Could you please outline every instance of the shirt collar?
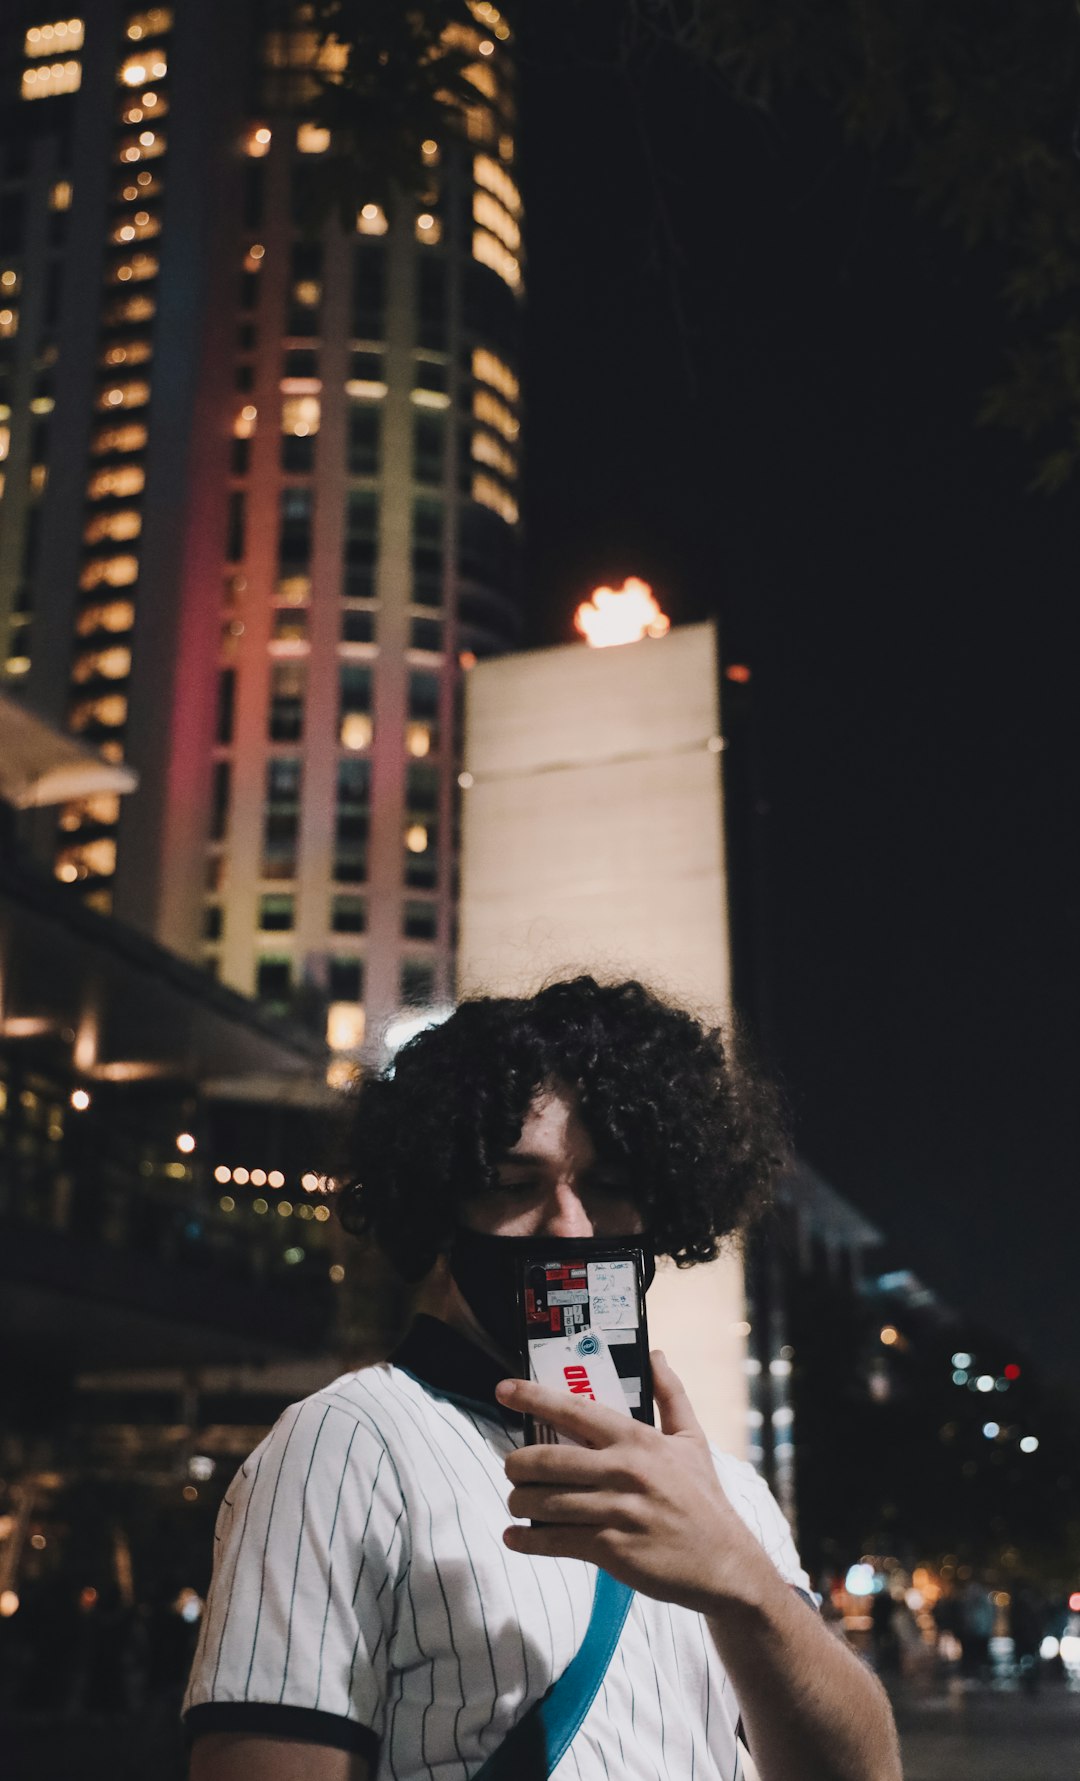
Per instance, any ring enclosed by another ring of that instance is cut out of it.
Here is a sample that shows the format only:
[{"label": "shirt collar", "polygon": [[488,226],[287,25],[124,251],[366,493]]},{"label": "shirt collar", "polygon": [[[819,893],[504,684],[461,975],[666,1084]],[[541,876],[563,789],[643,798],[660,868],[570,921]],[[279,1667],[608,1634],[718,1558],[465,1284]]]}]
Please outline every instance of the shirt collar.
[{"label": "shirt collar", "polygon": [[495,1397],[495,1386],[509,1375],[507,1367],[493,1358],[462,1334],[437,1318],[422,1313],[417,1316],[400,1344],[390,1357],[391,1364],[405,1370],[432,1391],[469,1402],[489,1415],[495,1415],[513,1427],[521,1427],[523,1418],[499,1404]]}]

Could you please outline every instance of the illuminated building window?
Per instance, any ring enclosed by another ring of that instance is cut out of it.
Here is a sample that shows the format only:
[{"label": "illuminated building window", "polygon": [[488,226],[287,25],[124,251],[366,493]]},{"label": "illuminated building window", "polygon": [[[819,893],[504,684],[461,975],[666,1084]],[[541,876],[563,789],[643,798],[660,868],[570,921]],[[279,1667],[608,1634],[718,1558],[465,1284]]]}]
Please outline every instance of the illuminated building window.
[{"label": "illuminated building window", "polygon": [[65,847],[58,852],[55,867],[55,875],[63,882],[74,883],[90,877],[110,877],[116,872],[116,841],[106,836],[74,846]]},{"label": "illuminated building window", "polygon": [[434,824],[429,823],[411,823],[407,826],[404,837],[405,853],[404,871],[405,883],[409,888],[431,889],[435,887],[437,875],[437,861]]},{"label": "illuminated building window", "polygon": [[471,492],[473,500],[495,512],[509,525],[516,525],[519,515],[518,504],[512,495],[491,477],[481,473],[473,475]]},{"label": "illuminated building window", "polygon": [[384,235],[388,228],[388,220],[382,207],[374,203],[367,203],[361,207],[357,214],[356,223],[357,232],[367,235]]},{"label": "illuminated building window", "polygon": [[472,245],[473,257],[477,262],[490,268],[515,292],[520,291],[522,282],[520,265],[517,259],[500,240],[484,228],[478,228],[473,232]]},{"label": "illuminated building window", "polygon": [[115,284],[124,284],[130,282],[143,282],[156,277],[159,270],[159,261],[156,255],[139,252],[132,255],[114,267],[109,274],[109,282]]},{"label": "illuminated building window", "polygon": [[431,212],[421,212],[416,219],[415,231],[417,240],[422,244],[430,246],[438,244],[442,238],[442,227],[440,219]]},{"label": "illuminated building window", "polygon": [[[331,1002],[327,1009],[326,1041],[330,1049],[338,1051],[356,1051],[363,1043],[366,1027],[365,1011],[363,1007],[351,1002]],[[355,1079],[353,1066],[344,1060],[336,1060],[328,1066],[326,1078],[329,1087],[348,1088]],[[315,1208],[312,1215],[317,1219],[329,1218],[329,1209],[324,1206]],[[311,1208],[303,1207],[300,1212],[311,1212]]]},{"label": "illuminated building window", "polygon": [[285,893],[273,893],[262,896],[259,901],[259,915],[258,924],[261,931],[291,931],[295,925],[295,899],[293,895]]},{"label": "illuminated building window", "polygon": [[131,125],[137,125],[149,120],[157,124],[167,115],[170,109],[168,99],[163,95],[152,92],[144,92],[136,99],[122,106],[120,115],[122,122]]},{"label": "illuminated building window", "polygon": [[427,757],[432,751],[434,738],[432,725],[421,722],[410,722],[406,727],[405,736],[406,750],[409,755],[418,759]]},{"label": "illuminated building window", "polygon": [[263,158],[269,154],[272,140],[272,130],[266,125],[255,125],[250,128],[244,138],[243,145],[245,153],[252,158]]},{"label": "illuminated building window", "polygon": [[431,901],[407,900],[404,905],[402,931],[404,938],[416,940],[434,940],[437,935],[438,911],[437,904]]},{"label": "illuminated building window", "polygon": [[431,960],[406,959],[401,962],[399,985],[401,1003],[410,1006],[429,1006],[435,997],[435,968]]},{"label": "illuminated building window", "polygon": [[129,20],[126,30],[127,38],[132,41],[140,41],[146,38],[164,34],[172,29],[173,21],[172,9],[167,8],[155,8],[134,14]]},{"label": "illuminated building window", "polygon": [[494,197],[485,191],[478,190],[474,196],[473,207],[474,220],[481,228],[489,230],[515,255],[519,250],[521,239],[519,226]]},{"label": "illuminated building window", "polygon": [[366,900],[361,896],[353,894],[343,893],[332,896],[330,926],[334,933],[362,933],[366,931]]},{"label": "illuminated building window", "polygon": [[63,212],[70,208],[73,196],[73,186],[69,180],[57,180],[51,185],[49,193],[49,209],[55,212]]},{"label": "illuminated building window", "polygon": [[521,199],[516,184],[502,166],[489,155],[476,155],[473,164],[473,174],[476,185],[491,193],[513,218],[519,218],[521,213]]},{"label": "illuminated building window", "polygon": [[5,424],[0,427],[0,462],[6,460],[9,454],[11,433],[8,425]]},{"label": "illuminated building window", "polygon": [[154,300],[146,295],[132,294],[118,298],[106,307],[106,320],[112,325],[130,322],[144,322],[153,318],[156,308]]},{"label": "illuminated building window", "polygon": [[304,701],[306,670],[304,663],[293,661],[278,662],[272,665],[269,714],[269,737],[272,742],[294,742],[300,740],[303,731]]},{"label": "illuminated building window", "polygon": [[509,451],[489,434],[477,431],[472,435],[471,454],[474,461],[490,467],[509,480],[515,480],[517,473],[516,460]]},{"label": "illuminated building window", "polygon": [[466,134],[469,141],[474,143],[491,145],[495,143],[497,135],[496,122],[490,106],[479,104],[465,107]]},{"label": "illuminated building window", "polygon": [[135,613],[133,604],[129,601],[111,601],[106,603],[87,605],[80,611],[76,624],[76,631],[82,637],[98,632],[125,633],[133,629]]},{"label": "illuminated building window", "polygon": [[19,323],[19,312],[17,308],[5,307],[0,309],[0,338],[11,338],[17,335]]},{"label": "illuminated building window", "polygon": [[84,541],[92,545],[106,539],[118,541],[127,541],[139,535],[142,526],[141,515],[136,510],[121,510],[95,515],[88,523],[84,531]]},{"label": "illuminated building window", "polygon": [[113,826],[118,822],[120,813],[120,798],[109,793],[69,802],[62,807],[60,826],[62,830],[70,833],[89,826],[105,827]]},{"label": "illuminated building window", "polygon": [[257,418],[257,407],[252,404],[245,404],[240,410],[233,422],[233,436],[238,439],[247,439],[253,436]]},{"label": "illuminated building window", "polygon": [[305,642],[308,635],[308,616],[306,607],[288,606],[279,606],[274,609],[272,623],[272,640],[276,642]]},{"label": "illuminated building window", "polygon": [[78,50],[84,45],[84,22],[77,17],[30,28],[25,34],[23,52],[26,59],[30,60]]},{"label": "illuminated building window", "polygon": [[82,69],[79,60],[70,60],[62,62],[43,63],[22,72],[21,95],[24,100],[36,100],[73,92],[80,88]]},{"label": "illuminated building window", "polygon": [[121,555],[94,561],[85,566],[79,577],[79,587],[87,592],[103,584],[114,587],[126,586],[135,582],[138,575],[138,558],[132,555]]},{"label": "illuminated building window", "polygon": [[282,403],[281,428],[283,433],[303,438],[317,433],[320,425],[321,405],[319,397],[314,395],[286,396]]},{"label": "illuminated building window", "polygon": [[164,136],[151,131],[141,131],[137,137],[128,137],[122,141],[114,158],[121,164],[132,164],[162,156],[166,151],[166,142]]},{"label": "illuminated building window", "polygon": [[342,630],[341,635],[343,643],[369,644],[374,642],[376,629],[376,613],[368,608],[345,607],[342,616]]},{"label": "illuminated building window", "polygon": [[296,147],[301,154],[312,155],[321,155],[329,149],[331,142],[331,134],[329,130],[310,122],[300,122],[296,132]]},{"label": "illuminated building window", "polygon": [[478,347],[474,349],[472,356],[472,372],[475,379],[489,385],[509,402],[517,402],[520,392],[519,380],[508,366],[496,355],[487,349]]},{"label": "illuminated building window", "polygon": [[91,477],[87,486],[87,497],[92,500],[128,496],[138,493],[144,488],[145,473],[141,466],[125,465],[96,471]]},{"label": "illuminated building window", "polygon": [[151,238],[159,234],[161,229],[161,221],[143,209],[132,215],[130,219],[118,224],[111,232],[111,240],[118,244],[126,244],[136,240]]},{"label": "illuminated building window", "polygon": [[142,52],[129,55],[120,66],[117,75],[118,81],[129,87],[138,87],[164,78],[168,71],[168,65],[165,51],[157,46]]},{"label": "illuminated building window", "polygon": [[120,453],[141,450],[146,446],[148,434],[145,425],[137,424],[108,427],[97,430],[93,436],[91,447],[94,456],[112,452]]},{"label": "illuminated building window", "polygon": [[73,706],[69,718],[69,726],[74,732],[79,733],[91,727],[108,728],[120,728],[126,723],[128,704],[126,698],[119,694],[111,694],[80,702]]},{"label": "illuminated building window", "polygon": [[520,423],[510,411],[499,399],[486,389],[479,389],[474,392],[473,403],[473,415],[476,420],[495,429],[508,441],[512,443],[517,439],[520,432]]},{"label": "illuminated building window", "polygon": [[31,465],[29,480],[29,487],[32,495],[37,495],[45,491],[48,481],[48,467],[45,463]]},{"label": "illuminated building window", "polygon": [[339,668],[339,736],[342,746],[354,751],[369,747],[372,737],[372,708],[373,688],[371,668],[365,664],[345,661]]},{"label": "illuminated building window", "polygon": [[111,345],[102,353],[100,362],[104,365],[111,367],[126,365],[130,366],[148,361],[153,353],[150,342],[144,339],[139,339]]},{"label": "illuminated building window", "polygon": [[92,652],[75,658],[72,670],[72,681],[81,685],[94,678],[123,679],[131,672],[131,649],[117,646],[106,650]]}]

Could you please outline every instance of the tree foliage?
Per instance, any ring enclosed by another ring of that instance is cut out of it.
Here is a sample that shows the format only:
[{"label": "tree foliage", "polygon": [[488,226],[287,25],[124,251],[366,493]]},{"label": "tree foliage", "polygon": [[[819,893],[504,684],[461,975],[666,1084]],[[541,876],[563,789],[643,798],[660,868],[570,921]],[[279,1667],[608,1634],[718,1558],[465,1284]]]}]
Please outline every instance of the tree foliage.
[{"label": "tree foliage", "polygon": [[1080,467],[1080,35],[1075,0],[878,0],[673,0],[633,0],[633,34],[638,46],[659,42],[720,73],[731,91],[746,103],[772,108],[788,90],[807,85],[833,106],[852,142],[899,156],[902,179],[918,202],[971,247],[993,245],[1007,270],[1001,294],[1016,342],[984,400],[980,418],[1016,429],[1040,451],[1034,486],[1049,492],[1063,486]]}]

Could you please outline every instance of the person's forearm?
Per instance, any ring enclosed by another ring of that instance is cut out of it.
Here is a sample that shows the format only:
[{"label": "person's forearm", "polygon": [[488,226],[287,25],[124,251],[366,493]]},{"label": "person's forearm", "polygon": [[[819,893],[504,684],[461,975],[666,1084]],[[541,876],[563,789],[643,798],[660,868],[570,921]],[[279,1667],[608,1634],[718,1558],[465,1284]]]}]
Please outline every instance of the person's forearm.
[{"label": "person's forearm", "polygon": [[887,1697],[877,1680],[770,1566],[744,1601],[726,1602],[708,1617],[712,1634],[739,1701],[747,1742],[762,1781],[901,1781],[901,1765],[893,1717]]}]

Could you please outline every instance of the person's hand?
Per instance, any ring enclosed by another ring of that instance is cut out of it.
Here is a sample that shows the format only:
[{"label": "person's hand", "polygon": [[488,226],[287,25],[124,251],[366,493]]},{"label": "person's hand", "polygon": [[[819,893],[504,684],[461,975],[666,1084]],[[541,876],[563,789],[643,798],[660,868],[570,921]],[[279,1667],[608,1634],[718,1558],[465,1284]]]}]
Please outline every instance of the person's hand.
[{"label": "person's hand", "polygon": [[504,1465],[513,1488],[507,1505],[514,1516],[549,1524],[539,1527],[510,1526],[504,1533],[505,1544],[520,1553],[583,1558],[645,1594],[711,1615],[732,1600],[753,1601],[780,1580],[769,1560],[722,1490],[707,1442],[679,1379],[659,1352],[652,1353],[654,1394],[661,1425],[659,1430],[588,1400],[521,1380],[505,1380],[496,1388],[499,1400],[573,1438],[580,1446],[544,1444],[515,1449]]}]

